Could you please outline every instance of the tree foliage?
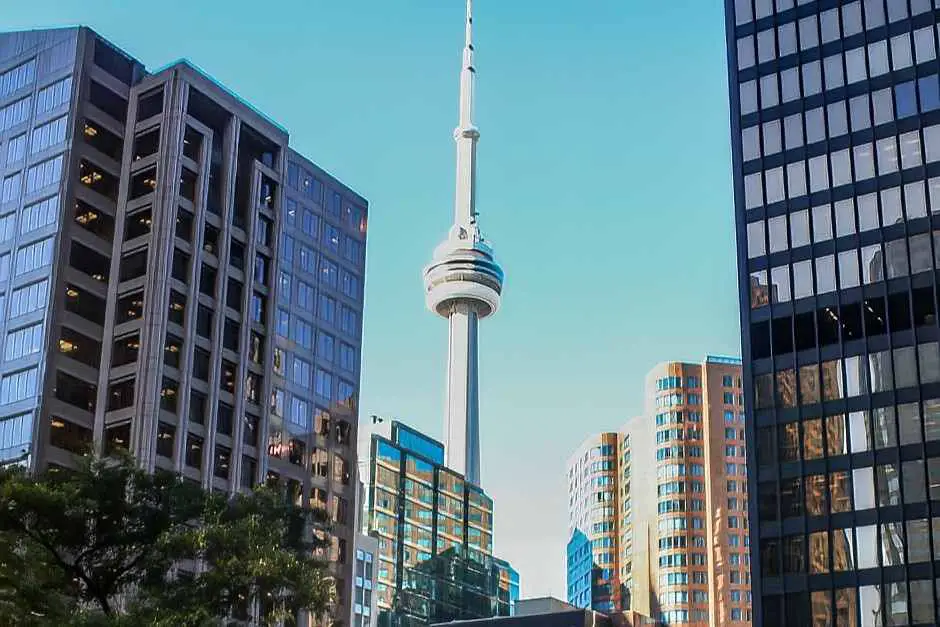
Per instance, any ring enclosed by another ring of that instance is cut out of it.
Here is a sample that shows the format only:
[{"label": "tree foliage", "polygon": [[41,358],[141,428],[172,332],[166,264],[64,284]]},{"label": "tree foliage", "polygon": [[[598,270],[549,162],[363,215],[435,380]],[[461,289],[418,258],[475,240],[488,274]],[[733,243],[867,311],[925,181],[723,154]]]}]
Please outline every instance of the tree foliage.
[{"label": "tree foliage", "polygon": [[330,609],[334,590],[325,562],[315,556],[324,543],[311,530],[326,523],[325,512],[298,509],[276,490],[261,487],[249,494],[226,495],[204,492],[199,486],[167,471],[143,472],[129,456],[104,459],[89,456],[80,459],[78,470],[48,472],[35,478],[18,468],[0,469],[0,625],[21,626],[60,624],[85,625],[144,625],[189,626],[216,625],[224,616],[227,624],[245,623],[260,611],[262,624],[292,623],[300,609],[319,615]]}]

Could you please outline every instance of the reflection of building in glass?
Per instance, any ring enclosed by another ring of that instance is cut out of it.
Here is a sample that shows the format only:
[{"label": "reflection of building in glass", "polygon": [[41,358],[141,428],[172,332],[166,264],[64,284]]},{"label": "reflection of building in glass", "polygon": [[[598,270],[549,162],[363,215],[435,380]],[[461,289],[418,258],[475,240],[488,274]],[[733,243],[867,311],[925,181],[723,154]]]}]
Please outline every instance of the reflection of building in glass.
[{"label": "reflection of building in glass", "polygon": [[463,476],[444,467],[444,445],[393,420],[389,438],[376,434],[372,435],[367,508],[367,526],[378,538],[377,582],[375,588],[380,626],[407,626],[461,619],[509,615],[513,596],[518,589],[518,576],[505,561],[494,559],[492,552],[493,502],[480,488],[466,482]]},{"label": "reflection of building in glass", "polygon": [[327,508],[332,514],[330,559],[343,609],[348,607],[353,566],[351,556],[355,527],[349,508],[354,498],[357,415],[367,204],[363,198],[290,148],[288,132],[188,62],[180,61],[151,72],[86,27],[0,33],[0,232],[0,332],[5,342],[0,374],[0,459],[22,462],[36,469],[74,464],[74,453],[128,448],[146,469],[170,469],[208,489],[232,494],[266,481],[286,488],[295,503]]},{"label": "reflection of building in glass", "polygon": [[519,573],[506,561],[498,558],[494,558],[494,563],[499,571],[499,582],[498,586],[499,596],[498,600],[501,607],[508,605],[510,615],[514,615],[516,603],[520,597],[520,580]]},{"label": "reflection of building in glass", "polygon": [[716,624],[749,624],[751,616],[747,542],[747,477],[745,469],[741,366],[738,359],[709,357],[701,364],[672,362],[659,365],[646,376],[646,415],[630,420],[619,433],[601,433],[587,439],[568,462],[569,505],[568,599],[571,604],[607,612],[629,612],[667,623]]},{"label": "reflection of building in glass", "polygon": [[[750,435],[751,541],[755,620],[766,626],[937,624],[939,587],[932,567],[940,520],[929,504],[940,498],[940,350],[936,302],[939,236],[932,221],[940,206],[935,168],[940,159],[940,75],[937,71],[938,16],[936,3],[869,0],[822,3],[727,0],[726,7],[742,337]],[[761,298],[754,285],[779,287],[775,296]]]}]

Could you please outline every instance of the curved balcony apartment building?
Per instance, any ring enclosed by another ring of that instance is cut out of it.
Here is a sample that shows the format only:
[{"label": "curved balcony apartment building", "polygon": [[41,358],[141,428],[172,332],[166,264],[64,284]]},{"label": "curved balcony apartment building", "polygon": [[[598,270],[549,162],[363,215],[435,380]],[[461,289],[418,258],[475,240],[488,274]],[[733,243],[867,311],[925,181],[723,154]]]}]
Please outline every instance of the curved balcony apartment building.
[{"label": "curved balcony apartment building", "polygon": [[629,421],[620,431],[590,436],[568,463],[569,498],[568,602],[608,612],[623,612],[642,624],[747,625],[751,621],[746,476],[741,368],[739,360],[711,356],[701,363],[668,362],[656,366],[645,378],[645,414]]}]

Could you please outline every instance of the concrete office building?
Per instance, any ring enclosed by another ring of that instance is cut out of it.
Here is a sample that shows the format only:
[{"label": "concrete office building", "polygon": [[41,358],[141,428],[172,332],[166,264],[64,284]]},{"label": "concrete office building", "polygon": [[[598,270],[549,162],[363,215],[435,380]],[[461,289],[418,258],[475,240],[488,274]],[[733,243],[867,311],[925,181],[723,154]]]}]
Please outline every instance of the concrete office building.
[{"label": "concrete office building", "polygon": [[22,463],[36,470],[73,464],[73,453],[129,448],[144,467],[174,470],[207,489],[234,493],[263,481],[283,483],[297,504],[327,505],[333,515],[331,558],[342,604],[348,603],[352,569],[354,477],[356,410],[367,201],[288,148],[288,133],[184,60],[152,72],[85,27],[0,34],[0,325],[4,342],[0,379],[0,452],[4,461]]},{"label": "concrete office building", "polygon": [[372,434],[366,521],[367,530],[378,538],[377,582],[375,588],[378,604],[378,626],[383,627],[414,627],[452,620],[510,615],[512,567],[492,555],[493,501],[481,489],[444,465],[445,452],[442,444],[396,421],[390,421],[388,436],[377,433]]},{"label": "concrete office building", "polygon": [[927,0],[863,0],[832,2],[726,0],[738,270],[747,413],[751,538],[755,621],[765,625],[936,625],[938,580],[934,561],[940,554],[940,358],[936,295],[940,240],[935,219],[940,207],[940,82],[938,78],[938,4]]},{"label": "concrete office building", "polygon": [[[658,365],[646,377],[644,414],[629,421],[619,432],[589,437],[569,463],[570,538],[568,549],[569,603],[606,612],[625,614],[629,624],[746,625],[750,620],[748,529],[741,364],[739,360],[709,356],[701,363],[670,362]],[[585,573],[591,573],[591,587],[585,588]]]}]

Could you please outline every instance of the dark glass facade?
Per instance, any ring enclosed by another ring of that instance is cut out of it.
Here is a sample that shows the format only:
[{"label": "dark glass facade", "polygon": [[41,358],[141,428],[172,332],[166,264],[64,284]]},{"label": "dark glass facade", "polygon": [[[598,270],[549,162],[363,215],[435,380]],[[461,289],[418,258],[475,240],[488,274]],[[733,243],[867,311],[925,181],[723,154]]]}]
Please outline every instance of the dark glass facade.
[{"label": "dark glass facade", "polygon": [[940,97],[937,27],[940,4],[929,0],[726,0],[736,225],[747,420],[750,540],[755,622],[764,625],[925,625],[937,623],[940,558],[940,357],[936,298],[940,251]]},{"label": "dark glass facade", "polygon": [[480,488],[466,482],[463,476],[444,467],[440,460],[424,456],[444,449],[441,444],[394,421],[390,440],[376,434],[372,436],[368,520],[368,525],[378,538],[379,546],[376,592],[378,600],[378,623],[380,627],[410,627],[454,620],[510,615],[510,578],[507,563],[493,559],[492,551],[493,502]]}]

